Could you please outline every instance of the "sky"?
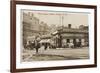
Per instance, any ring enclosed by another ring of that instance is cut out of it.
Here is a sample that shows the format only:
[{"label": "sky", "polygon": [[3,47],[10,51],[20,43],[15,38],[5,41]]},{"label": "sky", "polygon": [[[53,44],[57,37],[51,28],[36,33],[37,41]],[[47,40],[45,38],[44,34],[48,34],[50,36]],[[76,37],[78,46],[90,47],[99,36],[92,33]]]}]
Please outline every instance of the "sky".
[{"label": "sky", "polygon": [[62,12],[48,11],[36,11],[32,10],[34,11],[30,10],[22,10],[27,13],[29,12],[33,13],[35,17],[37,17],[40,21],[44,21],[43,22],[48,24],[50,27],[50,25],[63,26],[68,26],[68,24],[72,24],[72,28],[77,28],[81,25],[89,26],[88,25],[88,14],[84,13],[80,13],[70,12]]}]

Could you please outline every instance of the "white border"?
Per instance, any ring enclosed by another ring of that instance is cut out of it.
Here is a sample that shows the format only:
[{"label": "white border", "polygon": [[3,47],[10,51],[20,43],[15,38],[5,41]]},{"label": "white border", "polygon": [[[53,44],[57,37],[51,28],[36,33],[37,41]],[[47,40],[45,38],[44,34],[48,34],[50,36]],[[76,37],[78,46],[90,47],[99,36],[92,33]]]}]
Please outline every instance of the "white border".
[{"label": "white border", "polygon": [[[94,27],[94,10],[92,9],[76,8],[71,8],[65,7],[67,8],[61,7],[57,7],[43,6],[28,5],[16,5],[16,67],[17,69],[28,68],[32,68],[47,67],[62,66],[68,66],[79,65],[94,64],[94,29],[93,31]],[[26,62],[28,63],[24,62],[23,63],[19,62],[22,61],[19,59],[21,59],[20,57],[21,51],[20,47],[21,49],[20,45],[21,45],[20,39],[21,41],[20,37],[21,38],[20,34],[21,30],[20,31],[21,27],[21,23],[20,25],[21,20],[20,20],[21,18],[20,17],[21,9],[25,9],[38,10],[48,10],[61,11],[65,11],[78,12],[82,12],[89,13],[89,35],[92,35],[90,36],[89,37],[89,43],[90,41],[89,45],[91,46],[89,46],[90,50],[89,48],[90,59],[82,60],[72,60],[58,61],[43,61],[37,62],[39,61],[35,62]]]}]

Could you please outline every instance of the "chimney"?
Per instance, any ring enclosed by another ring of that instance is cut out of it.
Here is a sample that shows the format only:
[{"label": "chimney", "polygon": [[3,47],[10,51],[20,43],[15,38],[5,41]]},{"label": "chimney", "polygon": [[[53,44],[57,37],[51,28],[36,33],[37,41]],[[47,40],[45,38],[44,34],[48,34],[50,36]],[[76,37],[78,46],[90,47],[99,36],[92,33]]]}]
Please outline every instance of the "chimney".
[{"label": "chimney", "polygon": [[68,24],[68,28],[71,28],[71,24]]}]

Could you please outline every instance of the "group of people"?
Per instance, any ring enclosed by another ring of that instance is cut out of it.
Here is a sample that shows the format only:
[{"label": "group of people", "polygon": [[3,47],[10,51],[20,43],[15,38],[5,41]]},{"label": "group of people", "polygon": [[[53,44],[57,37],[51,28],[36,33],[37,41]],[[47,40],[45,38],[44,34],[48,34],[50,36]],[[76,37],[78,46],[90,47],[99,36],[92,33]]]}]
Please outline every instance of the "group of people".
[{"label": "group of people", "polygon": [[[29,49],[35,49],[36,53],[38,53],[39,49],[42,45],[40,42],[40,38],[39,40],[37,37],[33,40],[35,41],[27,41],[26,47],[27,46],[26,48]],[[46,44],[48,43],[44,43],[43,46],[44,46],[44,50],[47,50],[48,45]]]}]

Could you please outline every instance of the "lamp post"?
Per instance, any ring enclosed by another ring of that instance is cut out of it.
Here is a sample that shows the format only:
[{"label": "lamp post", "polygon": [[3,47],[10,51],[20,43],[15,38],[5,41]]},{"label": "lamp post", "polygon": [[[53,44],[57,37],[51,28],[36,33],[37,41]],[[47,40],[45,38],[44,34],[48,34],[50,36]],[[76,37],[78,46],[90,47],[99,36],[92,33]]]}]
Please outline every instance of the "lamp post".
[{"label": "lamp post", "polygon": [[60,15],[60,21],[61,27],[59,31],[58,32],[58,47],[61,48],[62,46],[62,38],[61,34],[63,29],[63,19],[64,19],[63,15]]}]

